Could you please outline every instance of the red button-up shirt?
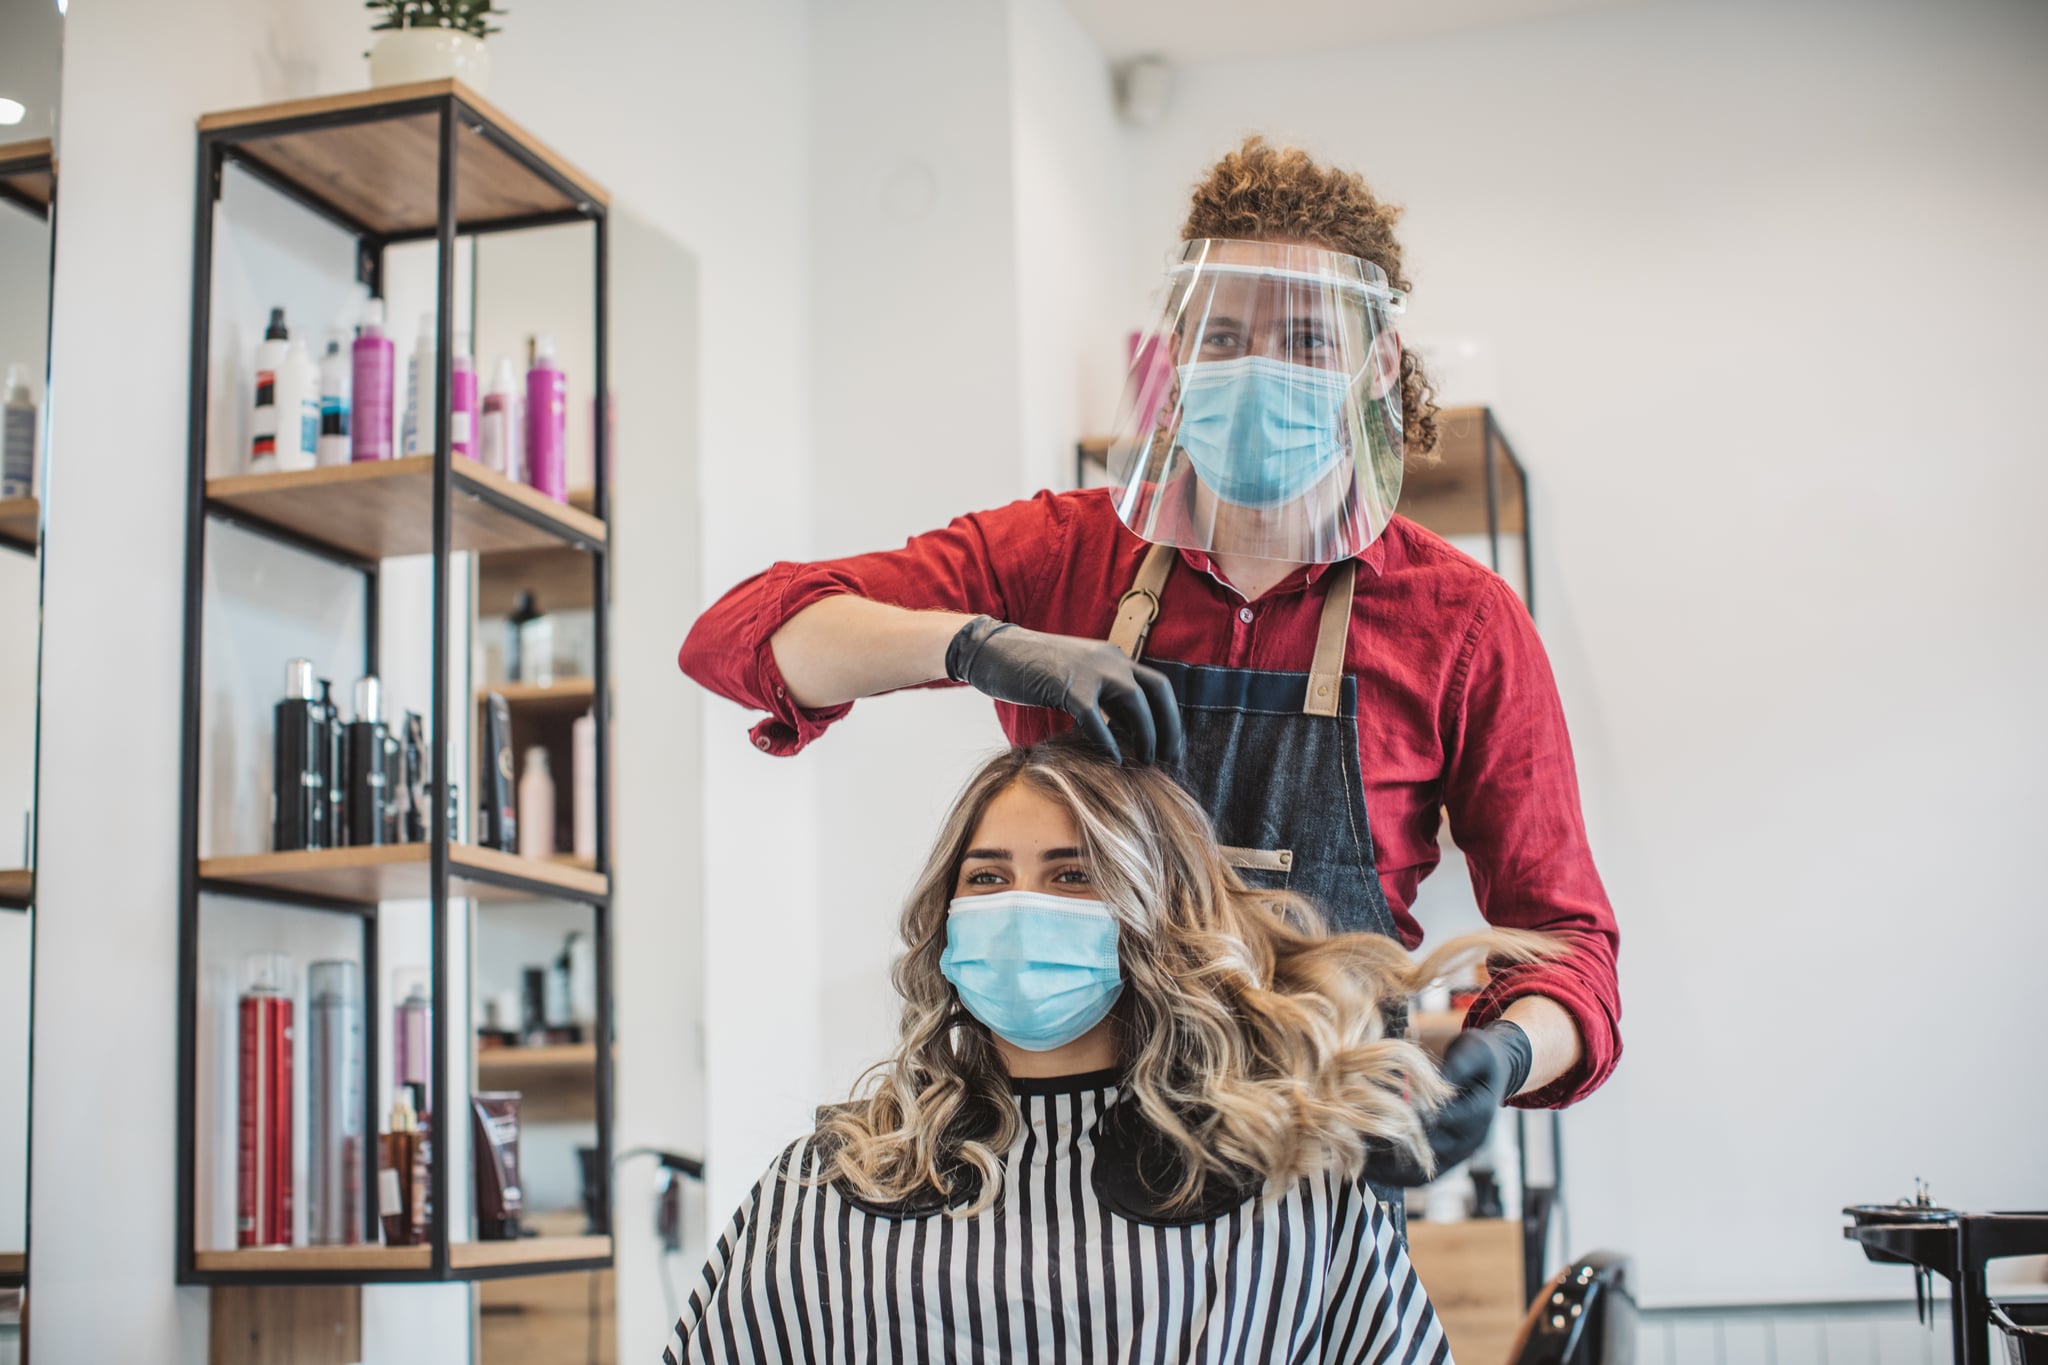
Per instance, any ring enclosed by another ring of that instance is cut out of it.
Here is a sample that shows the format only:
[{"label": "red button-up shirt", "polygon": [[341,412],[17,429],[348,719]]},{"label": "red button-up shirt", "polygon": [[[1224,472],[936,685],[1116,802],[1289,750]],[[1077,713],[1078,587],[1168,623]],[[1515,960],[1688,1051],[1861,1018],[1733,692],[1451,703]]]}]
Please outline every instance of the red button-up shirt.
[{"label": "red button-up shirt", "polygon": [[[1359,678],[1359,755],[1379,874],[1403,942],[1412,950],[1423,935],[1410,910],[1418,884],[1437,864],[1441,810],[1469,864],[1480,906],[1491,924],[1555,934],[1571,946],[1559,958],[1500,970],[1468,1015],[1468,1027],[1493,1021],[1515,998],[1550,996],[1573,1016],[1585,1047],[1579,1065],[1518,1104],[1565,1105],[1593,1091],[1611,1071],[1620,1053],[1616,923],[1587,846],[1569,737],[1548,661],[1525,607],[1501,579],[1429,532],[1397,516],[1360,557],[1345,668]],[[1123,526],[1103,489],[1036,496],[914,538],[902,549],[813,564],[781,563],[735,587],[697,621],[680,653],[683,671],[712,691],[770,714],[752,731],[758,748],[793,755],[852,708],[805,709],[791,702],[768,641],[786,621],[816,601],[843,593],[913,609],[983,614],[1045,632],[1104,639],[1148,544]],[[1301,672],[1308,670],[1319,623],[1323,564],[1299,568],[1264,596],[1248,604],[1200,553],[1182,551],[1183,564],[1168,578],[1146,655],[1193,664]],[[998,719],[1013,744],[1034,743],[1070,723],[1064,714],[997,703]]]}]

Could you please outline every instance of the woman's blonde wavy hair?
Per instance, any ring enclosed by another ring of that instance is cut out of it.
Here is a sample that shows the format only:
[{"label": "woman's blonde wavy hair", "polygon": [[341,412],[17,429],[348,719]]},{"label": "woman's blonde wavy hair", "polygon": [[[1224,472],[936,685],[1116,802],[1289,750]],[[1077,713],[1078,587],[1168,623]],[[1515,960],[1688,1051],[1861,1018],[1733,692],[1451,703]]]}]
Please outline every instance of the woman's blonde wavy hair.
[{"label": "woman's blonde wavy hair", "polygon": [[893,975],[905,1005],[896,1055],[867,1072],[854,1100],[820,1118],[821,1181],[840,1181],[857,1196],[883,1205],[954,1193],[952,1180],[965,1168],[979,1174],[979,1194],[961,1213],[984,1210],[998,1194],[1004,1155],[1022,1135],[1007,1071],[987,1028],[966,1011],[940,969],[947,916],[964,855],[990,801],[1014,784],[1026,784],[1071,812],[1100,897],[1119,921],[1119,955],[1127,985],[1113,1013],[1124,1094],[1179,1155],[1182,1178],[1165,1205],[1176,1212],[1196,1205],[1208,1180],[1249,1169],[1276,1195],[1302,1177],[1329,1171],[1356,1176],[1372,1142],[1394,1143],[1430,1167],[1421,1117],[1448,1098],[1448,1087],[1419,1046],[1386,1035],[1381,1008],[1481,952],[1523,961],[1546,951],[1541,936],[1498,932],[1462,937],[1417,962],[1392,938],[1323,932],[1317,910],[1298,895],[1247,888],[1224,861],[1202,809],[1157,767],[1120,767],[1068,738],[999,754],[973,776],[956,802],[901,917],[906,950]]}]

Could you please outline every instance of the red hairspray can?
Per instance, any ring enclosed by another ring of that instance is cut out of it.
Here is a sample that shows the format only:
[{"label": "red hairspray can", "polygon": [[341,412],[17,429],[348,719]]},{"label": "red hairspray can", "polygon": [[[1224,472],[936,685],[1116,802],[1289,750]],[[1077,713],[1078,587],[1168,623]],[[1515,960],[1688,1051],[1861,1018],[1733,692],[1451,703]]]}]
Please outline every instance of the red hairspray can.
[{"label": "red hairspray can", "polygon": [[239,1000],[238,1193],[238,1245],[244,1247],[289,1246],[292,1240],[293,1005],[289,958],[282,954],[256,954],[247,959],[245,989]]}]

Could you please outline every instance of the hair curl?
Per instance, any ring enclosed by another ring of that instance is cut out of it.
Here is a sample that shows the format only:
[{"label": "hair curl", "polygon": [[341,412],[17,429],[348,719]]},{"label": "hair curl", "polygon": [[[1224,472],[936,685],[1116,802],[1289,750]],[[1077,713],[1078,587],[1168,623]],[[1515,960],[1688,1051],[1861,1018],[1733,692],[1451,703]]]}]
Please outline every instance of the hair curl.
[{"label": "hair curl", "polygon": [[[1182,229],[1182,239],[1298,240],[1361,258],[1379,266],[1395,289],[1409,290],[1394,226],[1403,210],[1376,197],[1359,174],[1321,165],[1298,147],[1275,147],[1253,134],[1215,164],[1193,190],[1189,213]],[[1400,373],[1403,443],[1406,456],[1423,458],[1434,449],[1438,436],[1433,384],[1416,354],[1403,348]]]},{"label": "hair curl", "polygon": [[1007,1071],[988,1029],[968,1013],[940,970],[948,911],[963,858],[991,800],[1014,784],[1028,784],[1072,812],[1097,893],[1116,917],[1126,989],[1112,1014],[1126,1094],[1179,1155],[1182,1179],[1167,1201],[1174,1210],[1196,1205],[1208,1180],[1247,1170],[1264,1180],[1268,1196],[1325,1170],[1356,1176],[1373,1141],[1395,1144],[1431,1166],[1421,1117],[1448,1098],[1449,1088],[1418,1045],[1386,1036],[1381,1006],[1482,952],[1524,961],[1549,951],[1541,935],[1497,932],[1457,938],[1418,963],[1396,941],[1372,934],[1327,934],[1314,907],[1296,894],[1248,889],[1225,862],[1201,808],[1157,767],[1120,767],[1067,737],[997,755],[970,780],[949,816],[901,917],[907,950],[894,974],[904,1004],[899,1050],[864,1077],[865,1094],[820,1116],[821,1181],[843,1180],[855,1195],[887,1205],[954,1193],[954,1177],[969,1168],[979,1175],[979,1194],[963,1211],[976,1212],[996,1199],[1005,1155],[1022,1134]]}]

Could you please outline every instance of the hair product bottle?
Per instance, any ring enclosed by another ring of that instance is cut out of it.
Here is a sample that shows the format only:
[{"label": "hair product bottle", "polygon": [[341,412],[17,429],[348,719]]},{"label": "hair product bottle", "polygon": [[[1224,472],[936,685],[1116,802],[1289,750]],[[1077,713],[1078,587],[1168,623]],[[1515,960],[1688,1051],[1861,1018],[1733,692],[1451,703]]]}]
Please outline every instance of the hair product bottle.
[{"label": "hair product bottle", "polygon": [[556,359],[554,338],[548,333],[537,338],[535,361],[527,376],[526,396],[527,414],[527,481],[534,489],[559,502],[566,502],[566,376]]},{"label": "hair product bottle", "polygon": [[270,312],[269,322],[255,357],[249,473],[271,473],[278,467],[277,450],[280,427],[280,415],[277,403],[279,375],[289,360],[289,343],[284,308],[275,306]]},{"label": "hair product bottle", "polygon": [[538,609],[534,595],[529,591],[520,591],[515,598],[514,609],[507,619],[506,666],[508,681],[547,686],[553,682],[553,620]]},{"label": "hair product bottle", "polygon": [[309,1243],[315,1245],[352,1245],[363,1241],[361,1183],[364,1125],[364,1068],[361,990],[357,964],[348,960],[315,962],[309,969],[308,1113],[309,1125]]},{"label": "hair product bottle", "polygon": [[245,988],[238,1007],[238,1041],[237,1244],[242,1247],[287,1246],[292,1238],[293,1009],[289,957],[275,953],[251,955],[245,963]]},{"label": "hair product bottle", "polygon": [[350,436],[352,460],[358,462],[387,460],[392,456],[392,399],[395,348],[384,332],[384,307],[382,299],[371,298],[364,305],[361,329],[352,346]]},{"label": "hair product bottle", "polygon": [[466,338],[458,333],[456,351],[452,361],[451,378],[451,420],[450,447],[454,454],[474,458],[478,415],[478,387],[477,376]]},{"label": "hair product bottle", "polygon": [[483,846],[509,852],[517,847],[518,817],[515,804],[511,727],[509,706],[503,695],[494,692],[487,695],[485,703],[484,735],[478,796],[479,827],[478,842]]},{"label": "hair product bottle", "polygon": [[391,1111],[388,1131],[381,1140],[382,1158],[380,1169],[380,1219],[386,1245],[398,1246],[421,1245],[428,1237],[429,1175],[425,1134],[408,1090],[403,1087]]},{"label": "hair product bottle", "polygon": [[419,1085],[423,1096],[431,1080],[431,1003],[426,966],[397,969],[393,974],[398,1002],[394,1008],[393,1055],[393,1086]]},{"label": "hair product bottle", "polygon": [[524,771],[518,783],[518,851],[522,857],[540,859],[551,858],[555,851],[555,792],[546,749],[537,745],[529,748],[525,754]]},{"label": "hair product bottle", "polygon": [[[431,832],[428,779],[425,769],[425,749],[423,721],[419,714],[408,710],[404,717],[402,740],[404,755],[402,793],[404,816],[403,841],[410,843],[426,842]],[[456,834],[452,819],[449,827],[451,840]]]},{"label": "hair product bottle", "polygon": [[409,456],[434,453],[438,413],[436,408],[437,346],[433,314],[422,314],[414,348],[409,358],[401,444],[402,453]]},{"label": "hair product bottle", "polygon": [[402,732],[386,726],[384,731],[383,744],[385,780],[384,787],[385,806],[381,843],[393,846],[404,841],[406,811],[405,804],[408,793]]},{"label": "hair product bottle", "polygon": [[482,398],[478,437],[479,458],[486,467],[517,480],[524,480],[522,450],[523,426],[518,420],[519,406],[514,367],[510,357],[500,356],[496,361],[489,389]]},{"label": "hair product bottle", "polygon": [[320,422],[317,446],[317,463],[322,466],[340,466],[350,462],[350,385],[351,357],[343,347],[347,338],[337,331],[328,337],[325,351],[319,362],[319,402]]},{"label": "hair product bottle", "polygon": [[4,410],[4,431],[0,431],[0,498],[25,498],[33,495],[36,466],[38,412],[27,365],[10,362],[5,379]]},{"label": "hair product bottle", "polygon": [[320,420],[319,391],[319,369],[302,340],[292,340],[275,378],[276,438],[275,442],[276,468],[285,471],[307,470],[317,467]]},{"label": "hair product bottle", "polygon": [[287,663],[284,699],[275,706],[273,794],[273,850],[281,852],[326,847],[329,827],[328,806],[330,783],[327,764],[331,748],[326,709],[317,696],[312,662],[295,658]]},{"label": "hair product bottle", "polygon": [[327,831],[323,847],[336,848],[345,846],[347,833],[346,792],[347,771],[346,748],[346,730],[340,719],[338,708],[333,699],[331,680],[319,679],[320,703],[326,728],[327,748],[324,770],[329,785],[326,805]]},{"label": "hair product bottle", "polygon": [[355,717],[347,727],[347,769],[346,804],[348,819],[348,844],[355,846],[377,845],[385,841],[387,797],[387,731],[380,718],[380,682],[375,676],[359,679],[355,686]]}]

